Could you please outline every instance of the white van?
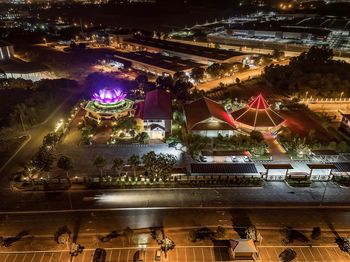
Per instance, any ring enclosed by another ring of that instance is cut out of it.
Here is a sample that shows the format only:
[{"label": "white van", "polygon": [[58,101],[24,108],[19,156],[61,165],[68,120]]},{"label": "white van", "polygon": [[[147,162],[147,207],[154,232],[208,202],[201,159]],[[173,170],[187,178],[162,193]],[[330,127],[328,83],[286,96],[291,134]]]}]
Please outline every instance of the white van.
[{"label": "white van", "polygon": [[155,256],[155,261],[161,261],[161,251],[159,248],[157,251],[156,249]]}]

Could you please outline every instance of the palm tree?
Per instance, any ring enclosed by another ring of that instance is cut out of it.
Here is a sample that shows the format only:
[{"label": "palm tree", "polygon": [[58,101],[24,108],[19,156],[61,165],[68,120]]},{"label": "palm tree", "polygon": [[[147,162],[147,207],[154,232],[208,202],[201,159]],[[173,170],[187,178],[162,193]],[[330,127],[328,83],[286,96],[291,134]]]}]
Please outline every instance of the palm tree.
[{"label": "palm tree", "polygon": [[97,156],[95,159],[93,165],[94,163],[94,166],[100,170],[100,174],[102,177],[103,173],[103,168],[106,166],[107,162],[106,158],[102,156]]},{"label": "palm tree", "polygon": [[140,158],[139,156],[134,154],[135,155],[131,155],[128,160],[128,162],[127,160],[128,164],[132,166],[134,171],[134,175],[136,178],[136,169],[140,164],[141,163]]},{"label": "palm tree", "polygon": [[66,177],[69,183],[70,183],[70,178],[68,174],[69,170],[73,169],[73,161],[70,157],[62,155],[58,160],[57,163],[57,167],[65,171]]},{"label": "palm tree", "polygon": [[119,176],[120,176],[120,170],[123,166],[124,162],[122,158],[118,158],[118,157],[113,160],[113,165],[112,167],[114,171],[117,171]]},{"label": "palm tree", "polygon": [[29,182],[33,183],[35,178],[36,177],[39,175],[39,171],[35,164],[34,165],[33,161],[30,161],[30,162],[26,164],[24,168],[24,172],[23,174],[25,179],[31,181]]},{"label": "palm tree", "polygon": [[0,79],[6,79],[7,77],[7,76],[4,70],[0,68]]}]

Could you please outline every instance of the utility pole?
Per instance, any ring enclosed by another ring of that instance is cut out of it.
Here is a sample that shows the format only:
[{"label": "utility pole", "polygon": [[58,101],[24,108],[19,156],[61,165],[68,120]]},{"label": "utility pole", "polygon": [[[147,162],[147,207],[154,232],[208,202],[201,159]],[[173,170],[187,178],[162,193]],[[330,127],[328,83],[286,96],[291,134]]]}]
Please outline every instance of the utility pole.
[{"label": "utility pole", "polygon": [[324,191],[322,197],[320,204],[320,206],[322,206],[325,196],[327,188],[329,181],[329,176],[328,179],[327,179]]},{"label": "utility pole", "polygon": [[27,131],[25,129],[23,118],[23,113],[21,105],[22,104],[18,105],[19,115],[23,131]]}]

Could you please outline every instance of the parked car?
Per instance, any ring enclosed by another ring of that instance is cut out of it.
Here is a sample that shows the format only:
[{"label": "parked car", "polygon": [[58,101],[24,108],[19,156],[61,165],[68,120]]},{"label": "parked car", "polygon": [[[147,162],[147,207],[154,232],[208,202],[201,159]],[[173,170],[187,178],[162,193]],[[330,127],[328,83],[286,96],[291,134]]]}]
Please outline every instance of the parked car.
[{"label": "parked car", "polygon": [[296,257],[297,256],[296,252],[292,249],[290,248],[285,249],[281,254],[280,252],[279,258],[281,262],[289,262],[293,261]]},{"label": "parked car", "polygon": [[93,262],[105,262],[106,258],[106,252],[105,250],[101,248],[97,248],[94,253],[93,258]]},{"label": "parked car", "polygon": [[155,256],[155,261],[161,261],[161,251],[159,248],[157,251],[156,249]]},{"label": "parked car", "polygon": [[144,262],[145,260],[146,253],[145,250],[141,249],[135,252],[133,261],[136,262]]}]

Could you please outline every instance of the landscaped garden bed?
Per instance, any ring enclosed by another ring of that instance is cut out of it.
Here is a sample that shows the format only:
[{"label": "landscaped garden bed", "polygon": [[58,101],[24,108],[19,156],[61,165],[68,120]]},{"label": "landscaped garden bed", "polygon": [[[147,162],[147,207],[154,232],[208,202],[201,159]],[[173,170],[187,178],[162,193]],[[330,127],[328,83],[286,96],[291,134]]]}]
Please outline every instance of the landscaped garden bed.
[{"label": "landscaped garden bed", "polygon": [[287,184],[293,187],[310,187],[312,182],[311,181],[309,177],[287,177],[285,180]]},{"label": "landscaped garden bed", "polygon": [[350,177],[348,176],[335,176],[333,179],[338,185],[346,187],[350,187]]}]

